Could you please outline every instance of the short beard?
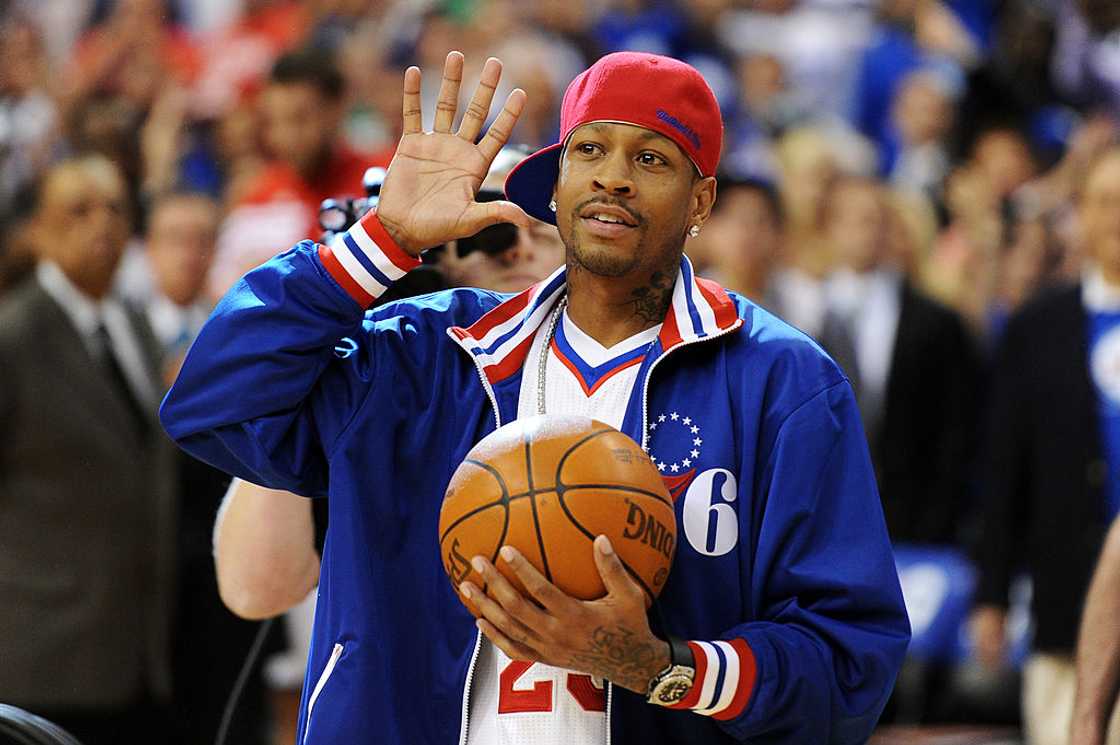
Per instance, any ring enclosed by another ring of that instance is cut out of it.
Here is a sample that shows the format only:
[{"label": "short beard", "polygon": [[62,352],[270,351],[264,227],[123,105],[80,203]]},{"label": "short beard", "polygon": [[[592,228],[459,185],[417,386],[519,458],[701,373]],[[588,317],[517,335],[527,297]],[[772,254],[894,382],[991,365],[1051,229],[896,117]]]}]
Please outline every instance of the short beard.
[{"label": "short beard", "polygon": [[638,241],[637,250],[629,257],[608,249],[594,248],[584,248],[576,234],[575,221],[572,222],[567,243],[570,247],[568,263],[573,264],[597,276],[614,278],[625,276],[633,271],[640,265],[642,256],[645,255],[645,227],[638,228],[642,233]]}]

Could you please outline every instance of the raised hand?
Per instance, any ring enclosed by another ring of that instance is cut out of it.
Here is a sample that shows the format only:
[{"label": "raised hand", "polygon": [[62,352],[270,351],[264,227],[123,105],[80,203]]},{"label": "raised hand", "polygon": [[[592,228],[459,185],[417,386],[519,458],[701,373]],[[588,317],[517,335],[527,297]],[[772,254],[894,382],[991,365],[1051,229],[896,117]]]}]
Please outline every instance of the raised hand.
[{"label": "raised hand", "polygon": [[458,132],[451,131],[457,110],[464,58],[460,52],[450,52],[446,58],[432,133],[421,131],[421,71],[415,66],[405,71],[403,105],[403,134],[382,186],[377,209],[378,217],[388,233],[405,252],[415,256],[426,248],[471,235],[492,224],[506,222],[528,227],[530,218],[517,206],[505,201],[479,203],[474,200],[493,160],[505,143],[524,106],[525,94],[520,88],[511,92],[501,112],[480,141],[475,143],[489,113],[493,96],[501,75],[501,61],[490,57],[485,64],[479,84],[463,117]]}]

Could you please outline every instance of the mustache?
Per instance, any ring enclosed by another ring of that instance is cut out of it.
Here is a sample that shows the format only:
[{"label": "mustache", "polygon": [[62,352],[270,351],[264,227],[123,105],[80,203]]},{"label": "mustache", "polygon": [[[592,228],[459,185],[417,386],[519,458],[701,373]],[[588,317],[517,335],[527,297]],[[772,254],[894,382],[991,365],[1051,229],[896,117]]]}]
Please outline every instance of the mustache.
[{"label": "mustache", "polygon": [[579,215],[587,206],[595,204],[613,206],[621,209],[627,213],[638,227],[644,225],[645,221],[643,216],[621,200],[616,198],[604,197],[593,197],[578,204],[572,214]]}]

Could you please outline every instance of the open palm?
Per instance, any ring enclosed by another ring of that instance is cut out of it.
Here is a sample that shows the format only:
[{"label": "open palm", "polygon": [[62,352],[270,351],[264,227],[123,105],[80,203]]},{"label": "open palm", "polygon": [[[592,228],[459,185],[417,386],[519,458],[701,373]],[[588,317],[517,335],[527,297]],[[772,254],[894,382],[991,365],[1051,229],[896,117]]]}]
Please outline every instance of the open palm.
[{"label": "open palm", "polygon": [[501,62],[495,58],[487,59],[481,78],[457,132],[451,131],[456,114],[464,62],[463,54],[451,51],[446,58],[436,111],[433,132],[423,132],[421,122],[421,74],[419,68],[411,67],[405,72],[403,104],[403,134],[382,186],[377,211],[378,217],[390,235],[403,250],[414,256],[426,248],[471,235],[492,224],[506,221],[528,227],[529,217],[517,206],[507,201],[475,202],[475,196],[493,160],[507,140],[525,102],[525,93],[517,88],[509,96],[502,111],[488,129],[486,135],[476,143],[489,112],[494,93],[501,76]]}]

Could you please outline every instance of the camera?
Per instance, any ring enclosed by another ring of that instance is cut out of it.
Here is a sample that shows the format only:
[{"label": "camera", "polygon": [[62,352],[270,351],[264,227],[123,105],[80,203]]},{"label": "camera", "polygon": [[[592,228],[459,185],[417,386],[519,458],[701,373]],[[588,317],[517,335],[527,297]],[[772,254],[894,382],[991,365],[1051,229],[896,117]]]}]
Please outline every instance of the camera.
[{"label": "camera", "polygon": [[[351,198],[343,197],[325,199],[320,204],[318,216],[319,225],[323,231],[322,242],[327,243],[337,234],[345,232],[370,210],[377,206],[381,187],[387,172],[383,167],[369,167],[363,176],[364,197]],[[509,223],[500,223],[485,228],[474,235],[456,240],[456,251],[460,258],[476,251],[497,255],[507,250],[517,242],[517,226]],[[482,188],[476,195],[476,202],[486,202],[504,199],[504,193],[497,189]]]}]

